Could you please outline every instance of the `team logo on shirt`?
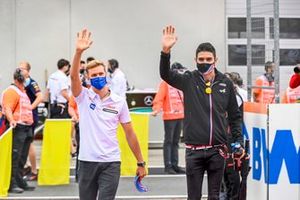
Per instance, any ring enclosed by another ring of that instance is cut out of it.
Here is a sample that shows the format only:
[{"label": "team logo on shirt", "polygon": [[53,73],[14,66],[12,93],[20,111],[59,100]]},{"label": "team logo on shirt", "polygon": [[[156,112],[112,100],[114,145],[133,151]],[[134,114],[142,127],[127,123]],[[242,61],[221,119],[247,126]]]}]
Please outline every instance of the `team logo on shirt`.
[{"label": "team logo on shirt", "polygon": [[222,94],[226,93],[226,89],[225,88],[223,89],[218,90],[221,92],[219,93],[224,93]]},{"label": "team logo on shirt", "polygon": [[96,106],[94,103],[91,103],[89,107],[91,108],[89,109],[95,110]]}]

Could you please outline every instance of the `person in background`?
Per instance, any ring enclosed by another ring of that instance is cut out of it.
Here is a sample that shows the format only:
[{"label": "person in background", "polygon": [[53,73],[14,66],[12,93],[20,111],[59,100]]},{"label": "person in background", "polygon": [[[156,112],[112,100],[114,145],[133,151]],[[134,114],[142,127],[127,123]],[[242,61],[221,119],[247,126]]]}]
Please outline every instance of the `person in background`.
[{"label": "person in background", "polygon": [[122,97],[126,99],[127,83],[127,81],[124,73],[120,70],[118,61],[115,59],[111,59],[109,60],[108,61],[108,69],[110,81],[108,81],[109,86],[112,91]]},{"label": "person in background", "polygon": [[244,102],[248,101],[247,96],[247,92],[243,87],[243,79],[241,77],[239,73],[235,72],[230,72],[232,73],[225,73],[226,76],[231,80],[234,85],[238,106],[240,109],[241,113],[243,113],[243,102]]},{"label": "person in background", "polygon": [[[224,193],[226,198],[221,198],[223,199],[234,200],[238,200],[239,196],[240,184],[240,175],[239,171],[235,168],[235,164],[236,160],[234,160],[233,153],[231,148],[231,144],[234,143],[233,136],[231,133],[230,127],[228,127],[227,142],[227,146],[229,155],[226,159],[224,174],[223,178],[224,184]],[[232,82],[234,86],[236,97],[236,98],[240,113],[242,114],[242,120],[243,118],[243,108],[244,102],[248,101],[247,100],[247,91],[242,88],[243,84],[243,80],[240,75],[239,73],[235,72],[227,73],[229,72],[223,74],[225,74]]]},{"label": "person in background", "polygon": [[297,64],[294,68],[294,73],[291,78],[289,84],[290,88],[293,89],[298,87],[299,85],[300,87],[300,64]]},{"label": "person in background", "polygon": [[96,59],[93,57],[87,57],[86,61],[86,65],[87,64],[92,61]]},{"label": "person in background", "polygon": [[[158,113],[162,111],[163,113],[164,127],[165,135],[164,133],[163,156],[164,160],[165,172],[169,174],[185,173],[184,169],[178,166],[178,154],[180,135],[183,125],[184,114],[183,101],[183,92],[169,85],[165,81],[161,81],[158,91],[154,99],[152,108],[153,110],[152,115],[156,117]],[[179,72],[180,70],[184,70],[184,67],[179,63],[174,62],[171,67],[171,70]]]},{"label": "person in background", "polygon": [[117,191],[120,175],[120,151],[117,138],[117,129],[120,122],[123,129],[129,146],[134,155],[137,160],[137,168],[136,173],[141,179],[146,175],[145,164],[136,135],[133,129],[126,100],[109,90],[106,80],[106,69],[104,63],[96,60],[90,62],[87,66],[87,73],[91,83],[91,88],[82,87],[79,72],[79,67],[82,54],[85,50],[89,48],[92,43],[90,39],[91,33],[86,29],[77,34],[76,48],[71,69],[71,87],[72,93],[75,97],[79,112],[80,143],[78,180],[79,184],[79,196],[81,200],[92,200],[99,199],[114,200]]},{"label": "person in background", "polygon": [[90,84],[89,84],[87,80],[86,67],[85,61],[81,60],[80,63],[80,78],[82,82],[82,85],[85,87],[89,87]]},{"label": "person in background", "polygon": [[[34,138],[34,130],[38,123],[38,112],[37,108],[40,103],[43,102],[43,96],[39,86],[37,82],[33,79],[30,77],[31,65],[26,61],[22,61],[24,62],[20,62],[19,67],[25,79],[25,84],[24,84],[27,95],[29,98],[31,103],[33,116],[33,120],[34,122],[32,128],[33,133],[32,134]],[[30,181],[37,180],[37,172],[36,159],[36,155],[35,148],[33,143],[30,144],[29,155],[29,159],[31,166],[31,172],[24,177],[26,180]],[[26,163],[26,160],[22,161]]]},{"label": "person in background", "polygon": [[[275,65],[273,62],[269,61],[265,63],[265,71],[266,73],[258,77],[257,78],[255,82],[255,86],[258,87],[253,89],[253,96],[254,102],[260,103],[264,103],[266,104],[271,103],[275,103],[275,90],[274,73]],[[272,88],[259,88],[261,87],[274,87]]]},{"label": "person in background", "polygon": [[4,113],[6,117],[9,122],[9,126],[13,128],[12,132],[12,162],[11,179],[9,191],[11,193],[21,193],[25,191],[31,191],[35,189],[35,187],[29,186],[26,180],[23,179],[22,173],[25,163],[24,161],[27,159],[30,145],[33,139],[33,135],[32,126],[34,122],[33,120],[32,107],[30,100],[26,93],[25,86],[24,88],[25,79],[20,69],[17,68],[14,73],[13,77],[15,82],[2,92],[2,108],[4,109]]},{"label": "person in background", "polygon": [[299,86],[293,89],[289,87],[286,90],[283,95],[282,100],[281,102],[284,103],[300,103],[300,84]]},{"label": "person in background", "polygon": [[68,111],[68,106],[67,106],[69,99],[69,94],[70,90],[69,85],[69,80],[67,76],[69,72],[70,66],[69,61],[68,61],[64,59],[60,59],[57,64],[58,69],[57,71],[50,75],[48,82],[47,88],[50,94],[50,118],[55,118],[60,119],[65,118],[69,118]]}]

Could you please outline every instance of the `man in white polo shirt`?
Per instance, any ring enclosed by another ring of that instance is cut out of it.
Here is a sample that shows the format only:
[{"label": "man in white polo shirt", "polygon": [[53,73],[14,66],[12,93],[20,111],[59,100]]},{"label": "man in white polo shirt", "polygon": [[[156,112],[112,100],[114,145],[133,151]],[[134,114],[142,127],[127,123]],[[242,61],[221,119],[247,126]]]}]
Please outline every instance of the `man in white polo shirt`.
[{"label": "man in white polo shirt", "polygon": [[115,59],[109,59],[108,62],[108,72],[110,73],[109,78],[110,78],[109,85],[110,88],[113,92],[126,99],[127,83],[127,81],[124,73],[120,70],[118,61]]},{"label": "man in white polo shirt", "polygon": [[51,74],[49,78],[47,87],[48,91],[50,94],[50,118],[69,118],[68,112],[68,108],[67,104],[69,100],[69,80],[67,76],[69,72],[70,65],[68,61],[64,59],[60,59],[57,63],[58,70],[52,74]]},{"label": "man in white polo shirt", "polygon": [[88,49],[92,43],[90,39],[91,32],[84,30],[77,34],[76,50],[71,69],[71,89],[78,105],[80,120],[79,124],[80,128],[79,177],[78,176],[79,188],[79,195],[81,200],[92,200],[96,199],[98,194],[98,199],[113,200],[117,190],[120,174],[120,152],[116,132],[120,122],[125,132],[128,144],[137,160],[137,175],[143,178],[146,174],[145,166],[138,141],[132,126],[128,108],[126,100],[110,91],[106,82],[106,74],[105,67],[102,62],[95,60],[88,63],[86,70],[92,86],[90,89],[82,87],[79,74],[81,56],[84,50]]}]

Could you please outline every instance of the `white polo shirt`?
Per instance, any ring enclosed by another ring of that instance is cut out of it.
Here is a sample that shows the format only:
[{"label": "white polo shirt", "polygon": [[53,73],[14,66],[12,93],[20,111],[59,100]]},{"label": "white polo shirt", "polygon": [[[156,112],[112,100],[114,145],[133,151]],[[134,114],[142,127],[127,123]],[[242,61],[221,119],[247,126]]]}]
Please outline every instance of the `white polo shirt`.
[{"label": "white polo shirt", "polygon": [[116,94],[124,98],[126,98],[127,84],[126,78],[124,73],[118,68],[117,68],[111,76],[111,78],[109,80],[109,86],[112,91]]},{"label": "white polo shirt", "polygon": [[47,88],[49,89],[50,93],[50,98],[51,104],[55,102],[55,101],[58,103],[65,103],[68,101],[61,95],[61,91],[65,89],[69,90],[69,83],[68,78],[65,73],[59,70],[57,70],[57,71],[50,75],[48,82]]},{"label": "white polo shirt", "polygon": [[131,121],[128,107],[125,99],[120,97],[112,92],[108,98],[103,101],[100,98],[93,90],[92,88],[88,89],[83,87],[81,92],[76,99],[78,106],[80,118],[79,124],[80,128],[80,143],[79,160],[83,161],[100,162],[107,162],[120,161],[120,153],[118,141],[117,136],[117,129],[119,123],[126,123]]}]

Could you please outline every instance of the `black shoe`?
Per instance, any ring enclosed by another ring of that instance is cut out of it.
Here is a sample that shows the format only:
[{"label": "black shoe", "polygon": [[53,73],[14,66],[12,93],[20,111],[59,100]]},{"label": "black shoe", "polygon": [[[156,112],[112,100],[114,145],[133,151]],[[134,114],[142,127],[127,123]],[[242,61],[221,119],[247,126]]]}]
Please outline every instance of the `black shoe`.
[{"label": "black shoe", "polygon": [[23,176],[28,175],[31,171],[32,170],[30,166],[28,166],[22,170],[22,174]]},{"label": "black shoe", "polygon": [[176,173],[179,174],[185,174],[186,172],[184,168],[178,166],[174,166],[173,168]]},{"label": "black shoe", "polygon": [[23,189],[17,186],[13,186],[15,187],[11,187],[8,191],[10,193],[22,193],[25,191]]},{"label": "black shoe", "polygon": [[176,174],[176,171],[172,168],[165,168],[165,173],[170,174]]},{"label": "black shoe", "polygon": [[36,174],[32,172],[31,171],[28,175],[24,176],[23,175],[23,180],[28,181],[37,181],[38,176],[37,172]]},{"label": "black shoe", "polygon": [[34,191],[35,189],[35,187],[33,186],[26,186],[21,188],[25,191]]}]

